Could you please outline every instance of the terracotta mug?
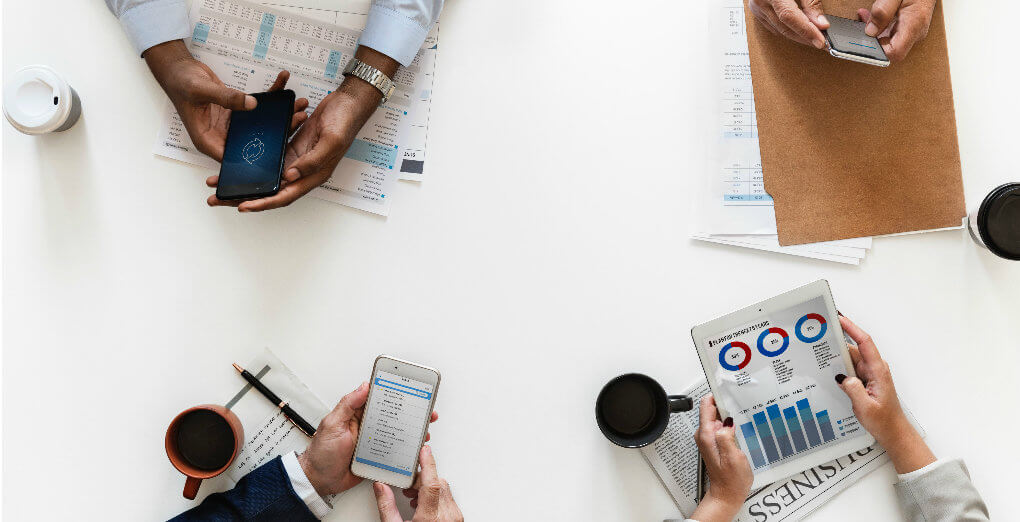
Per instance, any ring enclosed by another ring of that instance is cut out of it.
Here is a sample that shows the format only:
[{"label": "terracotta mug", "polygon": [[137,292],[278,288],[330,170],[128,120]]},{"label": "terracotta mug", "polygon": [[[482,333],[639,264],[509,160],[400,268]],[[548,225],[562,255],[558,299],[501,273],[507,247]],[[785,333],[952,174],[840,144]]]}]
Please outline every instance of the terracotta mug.
[{"label": "terracotta mug", "polygon": [[234,461],[243,445],[244,437],[242,424],[235,414],[223,406],[207,404],[193,407],[182,412],[173,419],[168,428],[165,439],[166,452],[172,465],[187,477],[182,495],[188,499],[195,499],[203,479],[215,477],[227,469]]}]

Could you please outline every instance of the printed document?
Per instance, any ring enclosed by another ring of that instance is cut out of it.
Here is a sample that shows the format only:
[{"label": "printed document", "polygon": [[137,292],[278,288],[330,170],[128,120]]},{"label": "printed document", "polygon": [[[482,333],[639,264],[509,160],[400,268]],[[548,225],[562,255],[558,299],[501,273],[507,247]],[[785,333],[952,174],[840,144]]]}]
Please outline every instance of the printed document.
[{"label": "printed document", "polygon": [[[288,87],[309,100],[309,113],[342,82],[342,70],[353,57],[361,31],[296,14],[290,9],[265,6],[241,0],[195,0],[191,12],[193,34],[188,45],[193,55],[211,68],[227,86],[246,92],[259,92],[268,89],[281,69],[292,72]],[[317,197],[381,215],[387,215],[393,188],[400,175],[418,180],[424,173],[426,137],[435,57],[438,51],[438,24],[409,67],[402,67],[394,77],[398,89],[385,105],[379,107],[360,132],[329,180],[311,193]],[[166,118],[157,138],[155,152],[160,155],[212,168],[219,165],[195,148],[174,109],[168,102]],[[322,13],[331,21],[337,19],[337,13]]]},{"label": "printed document", "polygon": [[696,206],[698,214],[696,229],[691,236],[697,240],[795,255],[855,265],[859,264],[871,246],[871,238],[859,238],[791,247],[779,246],[772,198],[765,192],[763,168],[760,153],[745,23],[742,3],[729,0],[712,0],[709,9],[710,45],[705,75],[710,81],[702,96],[713,101],[705,106],[698,119],[706,129],[707,168],[709,173],[703,180],[702,197]]}]

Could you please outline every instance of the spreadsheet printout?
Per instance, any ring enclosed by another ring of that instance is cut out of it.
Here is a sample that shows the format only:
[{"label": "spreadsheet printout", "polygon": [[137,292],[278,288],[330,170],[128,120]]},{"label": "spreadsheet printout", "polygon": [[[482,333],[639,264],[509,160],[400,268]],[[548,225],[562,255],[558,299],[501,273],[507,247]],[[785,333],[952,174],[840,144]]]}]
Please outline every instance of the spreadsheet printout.
[{"label": "spreadsheet printout", "polygon": [[709,95],[713,101],[702,115],[704,125],[709,129],[707,147],[710,152],[708,167],[712,174],[707,178],[709,200],[705,202],[704,214],[706,218],[702,231],[714,234],[777,234],[771,197],[765,192],[763,170],[760,155],[748,50],[745,30],[742,5],[729,0],[721,1],[715,0],[710,11],[710,40],[708,77],[712,87]]},{"label": "spreadsheet printout", "polygon": [[[240,0],[197,0],[192,6],[193,35],[188,44],[193,55],[211,68],[227,86],[247,92],[262,92],[271,85],[279,70],[287,69],[292,75],[287,87],[309,100],[309,109],[314,110],[324,97],[340,85],[343,67],[353,57],[360,31],[304,17],[284,9],[268,7]],[[423,172],[428,107],[431,95],[432,72],[439,47],[435,28],[409,67],[401,68],[393,77],[398,89],[386,104],[378,108],[359,133],[329,180],[310,193],[317,197],[381,215],[388,214],[390,194],[402,170],[415,174]],[[168,103],[166,118],[157,137],[155,152],[160,155],[216,169],[217,162],[200,153],[194,146],[173,106]],[[408,123],[416,119],[415,113],[424,113],[426,129],[418,129]]]},{"label": "spreadsheet printout", "polygon": [[[423,67],[420,74],[425,75],[415,86],[414,110],[409,112],[402,120],[399,133],[401,144],[401,165],[399,176],[400,180],[421,181],[424,177],[424,169],[431,96],[436,56],[438,49],[438,21],[430,33],[430,38],[435,37],[435,49],[428,49],[435,52],[429,57],[432,61],[428,67]],[[324,22],[351,28],[360,31],[364,30],[372,3],[371,0],[349,0],[341,2],[334,0],[277,0],[272,2],[262,2],[262,5],[276,8]]]}]

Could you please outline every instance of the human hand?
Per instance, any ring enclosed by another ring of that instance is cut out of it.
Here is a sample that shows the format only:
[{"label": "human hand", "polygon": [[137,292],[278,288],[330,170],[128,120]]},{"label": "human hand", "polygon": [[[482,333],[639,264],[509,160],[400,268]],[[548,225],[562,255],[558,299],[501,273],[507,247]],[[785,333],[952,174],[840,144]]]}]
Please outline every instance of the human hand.
[{"label": "human hand", "polygon": [[907,419],[899,402],[888,363],[882,359],[875,344],[869,334],[841,314],[839,318],[843,329],[857,345],[848,347],[857,377],[850,377],[840,374],[834,378],[851,400],[854,413],[861,424],[889,453],[898,472],[904,473],[918,469],[934,461],[935,457]]},{"label": "human hand", "polygon": [[899,61],[904,59],[914,45],[926,37],[932,20],[936,0],[876,0],[870,9],[858,9],[858,17],[867,24],[865,30],[866,34],[877,37],[890,61]]},{"label": "human hand", "polygon": [[[154,76],[166,93],[176,109],[190,137],[198,150],[218,161],[222,161],[231,110],[253,110],[257,104],[257,99],[238,90],[226,87],[210,68],[192,56],[180,39],[153,46],[144,52],[144,57]],[[309,100],[302,98],[295,101],[295,113],[292,119],[292,132],[308,117],[305,111]],[[289,78],[289,71],[281,71],[269,90],[283,89]]]},{"label": "human hand", "polygon": [[724,422],[719,419],[719,414],[713,395],[708,395],[700,400],[700,424],[695,439],[709,476],[710,484],[709,489],[690,518],[703,522],[732,520],[738,512],[745,501],[753,482],[753,475],[748,460],[737,444],[732,418],[727,418]]},{"label": "human hand", "polygon": [[774,34],[780,34],[796,42],[821,49],[825,48],[825,40],[821,31],[828,28],[829,24],[824,15],[821,4],[821,0],[749,0],[748,4],[752,13],[764,26],[768,30]]},{"label": "human hand", "polygon": [[[246,201],[223,201],[211,195],[207,201],[210,206],[228,205],[237,207],[240,212],[256,212],[287,206],[328,180],[361,129],[380,103],[382,96],[378,89],[363,80],[347,76],[338,89],[325,97],[287,146],[285,157],[285,170],[279,193],[269,197]],[[359,46],[356,57],[392,78],[399,66],[398,62],[381,53],[364,46]],[[216,187],[218,176],[212,176],[206,182],[211,187]]]},{"label": "human hand", "polygon": [[[322,420],[307,450],[297,457],[307,478],[319,495],[324,496],[342,492],[360,483],[363,479],[352,474],[350,469],[366,401],[368,397],[368,383],[363,382],[357,389],[343,397],[333,410]],[[433,412],[429,422],[438,421],[438,413]],[[430,435],[426,434],[426,441],[430,439]]]},{"label": "human hand", "polygon": [[[412,522],[463,522],[464,518],[452,495],[449,484],[438,476],[436,462],[429,446],[423,446],[420,452],[419,460],[421,468],[414,486],[403,491],[404,495],[411,499],[410,504],[416,510]],[[374,486],[381,522],[404,522],[396,506],[394,493],[389,486],[376,482]]]}]

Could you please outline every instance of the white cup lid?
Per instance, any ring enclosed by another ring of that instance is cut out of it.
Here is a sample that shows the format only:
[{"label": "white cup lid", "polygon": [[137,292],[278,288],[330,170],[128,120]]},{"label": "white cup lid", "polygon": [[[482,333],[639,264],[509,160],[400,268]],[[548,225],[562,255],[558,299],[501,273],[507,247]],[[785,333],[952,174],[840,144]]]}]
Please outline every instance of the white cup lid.
[{"label": "white cup lid", "polygon": [[71,112],[73,103],[70,85],[49,67],[41,65],[31,65],[23,68],[14,73],[4,88],[3,105],[5,115],[12,125],[20,131],[29,134],[39,134],[53,131],[60,127],[66,120]]}]

